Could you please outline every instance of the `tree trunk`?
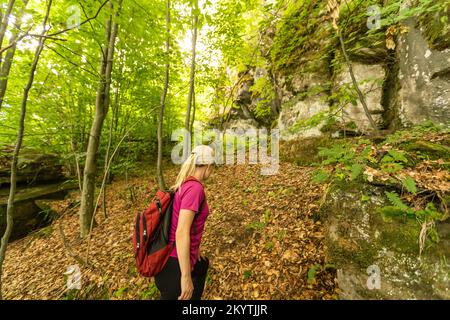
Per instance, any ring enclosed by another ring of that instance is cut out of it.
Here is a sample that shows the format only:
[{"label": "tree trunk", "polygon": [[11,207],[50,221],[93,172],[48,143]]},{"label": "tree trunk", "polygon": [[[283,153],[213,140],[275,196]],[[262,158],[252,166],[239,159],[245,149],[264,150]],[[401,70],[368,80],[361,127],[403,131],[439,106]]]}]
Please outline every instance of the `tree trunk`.
[{"label": "tree trunk", "polygon": [[[187,132],[190,132],[190,116],[194,91],[195,89],[195,80],[196,58],[196,44],[197,40],[198,18],[198,0],[195,0],[194,5],[192,9],[193,22],[192,31],[192,57],[190,75],[190,85],[189,90],[187,107],[185,123],[185,128]],[[184,145],[184,155],[187,156],[187,152],[189,152],[190,148],[189,140],[185,136]]]},{"label": "tree trunk", "polygon": [[[108,183],[110,182],[110,178],[109,161],[110,163],[109,155],[112,144],[113,134],[113,124],[115,120],[115,110],[117,110],[119,102],[120,81],[118,81],[116,89],[114,95],[114,102],[112,108],[111,119],[110,123],[109,132],[108,143],[105,156],[104,167],[104,171],[106,182]],[[105,184],[103,188],[102,201],[103,210],[105,220],[107,217],[107,212],[106,193],[107,185]],[[120,68],[120,76],[121,74],[122,68]]]},{"label": "tree trunk", "polygon": [[191,119],[190,128],[189,130],[192,137],[194,129],[194,125],[196,110],[196,98],[195,91],[193,92],[192,101],[192,108],[193,110]]},{"label": "tree trunk", "polygon": [[[0,71],[0,111],[2,106],[6,92],[8,79],[13,60],[15,53],[17,45],[17,40],[19,36],[19,30],[21,27],[21,21],[26,7],[28,3],[28,0],[23,0],[23,7],[20,13],[16,18],[17,24],[17,28],[12,32],[12,36],[9,42],[11,46],[7,51],[4,61],[2,61]],[[1,48],[1,42],[0,45]],[[0,57],[1,60],[1,54]]]},{"label": "tree trunk", "polygon": [[88,144],[85,167],[84,169],[83,190],[81,199],[80,214],[80,234],[82,238],[88,235],[92,227],[94,215],[93,209],[94,205],[95,181],[97,170],[97,160],[102,128],[109,106],[109,98],[114,51],[118,27],[118,19],[121,8],[122,0],[119,0],[118,4],[119,8],[116,11],[113,26],[112,23],[112,17],[110,16],[107,22],[106,37],[106,45],[103,51],[103,55],[100,73],[101,77],[97,93],[94,121],[92,125]]},{"label": "tree trunk", "polygon": [[157,176],[159,188],[162,190],[166,190],[166,186],[163,174],[162,165],[162,147],[163,143],[162,139],[164,112],[169,83],[170,69],[170,0],[167,0],[166,28],[166,54],[165,79],[163,91],[161,96],[160,105],[159,115],[158,120],[158,130],[157,135],[158,145],[157,168]]},{"label": "tree trunk", "polygon": [[76,141],[74,137],[72,137],[71,142],[71,148],[74,156],[76,169],[76,174],[77,174],[79,189],[81,193],[82,190],[82,180],[80,167],[77,147],[76,145]]},{"label": "tree trunk", "polygon": [[351,63],[346,50],[344,40],[341,32],[339,28],[338,32],[338,36],[340,41],[342,51],[347,65],[349,69],[349,71],[353,84],[354,88],[356,91],[358,95],[360,101],[362,105],[367,118],[368,118],[370,124],[374,131],[377,132],[378,130],[377,126],[371,115],[366,102],[364,94],[361,91],[359,87],[356,79],[354,75]]},{"label": "tree trunk", "polygon": [[[5,13],[2,18],[3,18],[0,27],[0,47],[1,49],[3,45],[3,41],[8,25],[8,21],[12,11],[15,1],[16,0],[9,0]],[[0,53],[0,65],[1,63],[1,57],[2,55]]]},{"label": "tree trunk", "polygon": [[[2,299],[2,282],[1,280],[3,272],[3,264],[10,235],[12,231],[13,225],[14,199],[15,199],[17,168],[18,158],[22,143],[24,131],[26,110],[29,93],[33,84],[35,74],[41,53],[43,49],[46,38],[44,37],[40,37],[38,45],[36,49],[27,84],[24,89],[21,107],[19,126],[16,144],[11,165],[11,179],[7,210],[7,228],[1,240],[0,255],[0,299]],[[49,0],[46,11],[46,13],[43,24],[43,30],[41,36],[45,35],[47,22],[49,17],[52,0]]]}]

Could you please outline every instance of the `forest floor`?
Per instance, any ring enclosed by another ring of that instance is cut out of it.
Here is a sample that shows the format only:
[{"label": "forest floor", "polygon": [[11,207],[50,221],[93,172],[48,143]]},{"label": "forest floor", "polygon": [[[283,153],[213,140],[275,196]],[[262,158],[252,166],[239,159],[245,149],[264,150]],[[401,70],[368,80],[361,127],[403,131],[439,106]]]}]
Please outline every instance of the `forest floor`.
[{"label": "forest floor", "polygon": [[[206,194],[211,211],[207,221],[201,250],[210,260],[210,267],[203,299],[338,299],[335,270],[326,261],[324,243],[324,229],[320,221],[314,221],[313,216],[318,210],[323,194],[322,186],[310,183],[310,176],[313,169],[281,162],[279,174],[271,176],[260,175],[259,167],[254,165],[224,166],[218,168],[206,184]],[[51,206],[61,215],[51,225],[10,244],[7,253],[4,269],[4,298],[9,299],[155,299],[159,294],[152,280],[141,277],[136,272],[131,240],[135,214],[144,207],[156,190],[156,182],[153,169],[141,168],[132,175],[115,179],[107,189],[107,216],[105,220],[101,205],[96,216],[98,225],[94,228],[91,239],[79,239],[78,212],[79,192],[74,192],[65,200],[52,202]],[[65,273],[70,265],[80,265],[82,290],[67,290]],[[166,178],[170,183],[174,181],[178,168],[171,165],[166,168]],[[88,265],[81,263],[80,258],[85,261],[88,256]]]}]

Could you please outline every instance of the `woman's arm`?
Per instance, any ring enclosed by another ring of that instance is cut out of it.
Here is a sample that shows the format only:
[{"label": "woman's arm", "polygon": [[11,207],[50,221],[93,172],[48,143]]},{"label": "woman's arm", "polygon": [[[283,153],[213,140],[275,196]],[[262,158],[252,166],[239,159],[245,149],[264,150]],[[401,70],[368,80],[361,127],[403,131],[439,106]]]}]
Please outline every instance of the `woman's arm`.
[{"label": "woman's arm", "polygon": [[191,276],[190,253],[190,232],[192,223],[195,215],[194,211],[182,209],[180,211],[178,223],[176,233],[176,248],[180,266],[181,272],[181,294],[179,299],[184,300],[188,300],[191,298],[193,291],[193,285]]}]

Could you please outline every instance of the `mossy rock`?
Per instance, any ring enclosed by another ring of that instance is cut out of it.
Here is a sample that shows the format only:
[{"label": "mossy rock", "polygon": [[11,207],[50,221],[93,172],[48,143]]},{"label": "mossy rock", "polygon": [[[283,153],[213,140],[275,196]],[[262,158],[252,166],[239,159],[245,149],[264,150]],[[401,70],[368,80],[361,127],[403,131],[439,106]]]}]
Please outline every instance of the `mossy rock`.
[{"label": "mossy rock", "polygon": [[[331,189],[321,210],[321,217],[327,229],[326,234],[326,248],[327,260],[336,265],[338,272],[338,279],[342,299],[450,299],[450,294],[448,290],[450,283],[448,276],[450,272],[450,264],[444,261],[450,261],[450,226],[445,224],[437,228],[440,239],[437,243],[427,241],[425,250],[420,257],[418,242],[421,226],[416,220],[402,216],[392,217],[383,216],[378,210],[388,204],[384,194],[385,188],[372,186],[358,181],[336,183]],[[367,268],[377,266],[381,274],[381,289],[371,290],[367,287]]]},{"label": "mossy rock", "polygon": [[423,140],[418,140],[414,141],[403,142],[400,146],[401,148],[407,151],[412,152],[418,153],[422,155],[428,156],[429,158],[434,160],[439,159],[448,159],[450,156],[450,147],[445,145]]},{"label": "mossy rock", "polygon": [[282,155],[282,160],[292,162],[296,164],[301,166],[305,166],[320,162],[322,160],[318,153],[320,147],[330,147],[334,143],[336,143],[336,140],[332,139],[328,136],[324,135],[325,136],[318,137],[302,138],[295,140],[286,141],[282,141],[280,145],[280,155]]},{"label": "mossy rock", "polygon": [[423,14],[419,17],[418,22],[419,26],[424,29],[424,34],[431,48],[438,50],[444,50],[450,47],[450,3],[446,0],[434,0],[433,5],[441,5],[441,10],[437,12],[427,12]]}]

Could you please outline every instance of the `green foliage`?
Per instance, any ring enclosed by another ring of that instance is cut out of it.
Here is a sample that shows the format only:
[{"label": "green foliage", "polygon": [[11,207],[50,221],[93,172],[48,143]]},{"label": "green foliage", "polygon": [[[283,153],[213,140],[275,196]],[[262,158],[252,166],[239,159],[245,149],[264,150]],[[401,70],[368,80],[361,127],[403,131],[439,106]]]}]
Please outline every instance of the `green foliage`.
[{"label": "green foliage", "polygon": [[288,73],[303,65],[302,71],[305,72],[320,68],[320,60],[325,60],[327,54],[328,48],[321,46],[321,40],[326,39],[330,37],[330,29],[328,25],[324,23],[326,1],[305,0],[303,1],[294,1],[288,3],[282,17],[276,25],[277,31],[273,40],[273,44],[270,50],[270,54],[273,65],[276,70],[283,70]]},{"label": "green foliage", "polygon": [[332,175],[322,169],[316,169],[313,179],[313,182],[318,183],[322,183],[334,179],[353,181],[361,177],[366,164],[369,162],[370,158],[369,153],[371,149],[371,146],[364,143],[359,147],[363,147],[362,151],[355,152],[356,148],[349,143],[343,142],[341,143],[337,143],[333,146],[328,148],[319,148],[319,156],[323,159],[321,164],[325,166],[330,165],[336,165],[334,172]]},{"label": "green foliage", "polygon": [[391,145],[395,146],[400,144],[406,141],[415,140],[413,139],[419,138],[429,133],[443,133],[450,132],[450,127],[443,125],[438,125],[431,121],[432,120],[427,120],[420,124],[410,128],[406,130],[399,130],[388,136],[382,144],[383,145]]},{"label": "green foliage", "polygon": [[156,299],[159,295],[159,291],[157,288],[155,283],[153,282],[151,282],[146,290],[142,291],[141,295],[141,299],[145,300],[152,299],[152,300]]},{"label": "green foliage", "polygon": [[257,221],[249,223],[246,227],[247,230],[251,230],[256,231],[264,228],[265,227],[265,223],[264,222]]},{"label": "green foliage", "polygon": [[266,209],[263,216],[261,217],[259,221],[255,221],[248,224],[246,227],[247,230],[257,231],[265,228],[270,221],[271,217],[271,213],[270,210]]},{"label": "green foliage", "polygon": [[[382,207],[378,211],[385,217],[402,217],[412,218],[416,220],[420,225],[427,222],[431,222],[440,221],[444,219],[444,214],[438,210],[436,208],[433,202],[428,202],[424,209],[415,209],[404,203],[397,193],[393,192],[386,192],[385,193],[391,205]],[[433,223],[427,233],[427,237],[433,242],[438,242],[439,238],[435,228],[435,224]]]},{"label": "green foliage", "polygon": [[273,249],[274,245],[275,244],[271,241],[267,241],[269,242],[266,242],[264,246],[265,250],[270,251]]},{"label": "green foliage", "polygon": [[353,163],[355,164],[352,164],[350,169],[351,173],[350,178],[351,180],[355,180],[361,173],[364,167],[363,165],[358,163]]},{"label": "green foliage", "polygon": [[320,267],[320,265],[318,264],[316,264],[309,268],[307,275],[308,283],[311,284],[314,282],[317,271]]},{"label": "green foliage", "polygon": [[397,194],[397,193],[392,192],[388,192],[386,191],[385,193],[387,197],[394,207],[395,207],[409,214],[411,214],[413,211],[405,204],[403,202]]},{"label": "green foliage", "polygon": [[408,217],[412,217],[416,218],[419,223],[423,223],[423,222],[440,220],[444,217],[443,213],[439,212],[436,208],[433,202],[428,202],[424,209],[416,209],[412,208],[403,202],[397,193],[393,192],[386,192],[385,193],[388,199],[392,205],[383,207],[379,210],[383,215],[388,216],[396,216],[403,215]]},{"label": "green foliage", "polygon": [[116,298],[121,298],[125,292],[126,293],[128,291],[128,287],[124,287],[120,288],[113,292],[113,296]]},{"label": "green foliage", "polygon": [[313,183],[320,184],[325,182],[329,180],[330,176],[328,172],[322,169],[317,169],[316,171],[315,169],[314,175],[312,179]]},{"label": "green foliage", "polygon": [[315,264],[308,269],[307,276],[307,280],[309,284],[313,284],[315,281],[317,273],[320,272],[331,270],[335,269],[336,268],[334,264],[327,264],[323,265],[319,264]]},{"label": "green foliage", "polygon": [[419,24],[424,29],[424,33],[431,46],[439,50],[443,50],[450,47],[450,26],[449,22],[450,18],[450,1],[446,0],[442,0],[440,1],[420,1],[424,9],[422,13],[419,17]]},{"label": "green foliage", "polygon": [[[417,150],[423,150],[425,155],[432,153],[439,155],[449,155],[446,151],[446,142],[448,138],[448,130],[428,122],[421,125],[396,132],[378,144],[364,139],[349,139],[342,141],[337,141],[333,146],[325,148],[319,148],[319,154],[322,158],[321,166],[332,166],[332,169],[317,168],[312,180],[315,183],[332,183],[338,181],[350,182],[362,177],[367,180],[372,172],[378,172],[379,178],[376,183],[384,183],[388,186],[398,188],[400,181],[402,189],[402,196],[395,192],[386,190],[385,194],[390,204],[378,209],[384,217],[401,217],[414,219],[420,224],[444,220],[449,217],[435,204],[440,202],[444,206],[445,201],[438,197],[431,201],[423,199],[418,190],[418,183],[411,174],[398,173],[407,167],[413,168],[422,159],[428,159],[428,157],[418,157]],[[438,241],[436,230],[432,228],[427,231],[427,237],[432,241]],[[439,157],[439,161],[435,161],[436,165],[445,167],[445,162]],[[370,196],[363,194],[361,198],[362,203],[370,200]],[[430,142],[430,136],[434,140],[440,141],[440,143]],[[366,175],[361,175],[364,170],[368,170]]]},{"label": "green foliage", "polygon": [[409,193],[416,194],[417,192],[416,183],[414,179],[412,179],[409,175],[401,180],[402,184],[406,189]]},{"label": "green foliage", "polygon": [[407,163],[408,161],[406,157],[405,156],[405,152],[392,149],[388,151],[388,155],[387,155],[380,161],[383,163],[400,162]]},{"label": "green foliage", "polygon": [[253,99],[257,100],[257,103],[254,112],[255,117],[262,120],[271,117],[271,103],[275,97],[275,93],[272,82],[266,74],[266,76],[261,77],[256,80],[253,85],[250,89],[253,95]]}]

